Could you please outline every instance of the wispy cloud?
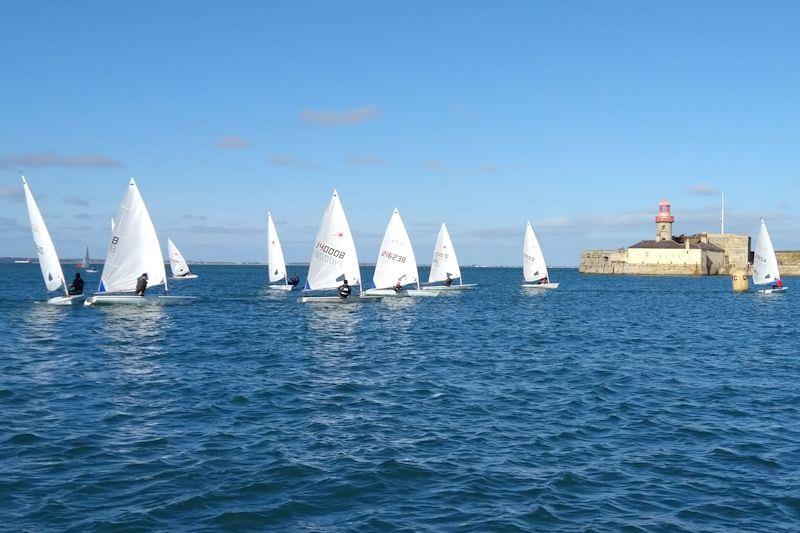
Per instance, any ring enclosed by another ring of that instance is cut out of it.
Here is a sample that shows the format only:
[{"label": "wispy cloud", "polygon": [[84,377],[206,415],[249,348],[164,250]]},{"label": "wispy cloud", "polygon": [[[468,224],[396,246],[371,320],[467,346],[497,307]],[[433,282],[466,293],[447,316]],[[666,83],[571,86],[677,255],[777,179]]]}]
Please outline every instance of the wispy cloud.
[{"label": "wispy cloud", "polygon": [[92,215],[88,213],[80,213],[73,215],[73,218],[81,220],[86,220],[92,218]]},{"label": "wispy cloud", "polygon": [[231,135],[223,135],[217,142],[216,146],[221,149],[230,150],[242,149],[251,146],[251,142],[246,139],[237,136]]},{"label": "wispy cloud", "polygon": [[348,164],[352,166],[384,166],[388,164],[386,160],[378,156],[374,155],[350,155],[348,158]]},{"label": "wispy cloud", "polygon": [[123,163],[116,159],[101,155],[94,154],[71,156],[65,155],[61,155],[48,151],[45,152],[34,153],[6,154],[0,158],[0,168],[13,170],[17,170],[21,168],[40,167],[85,168],[122,167]]},{"label": "wispy cloud", "polygon": [[0,217],[0,229],[7,231],[22,231],[26,229],[17,219],[11,218]]},{"label": "wispy cloud", "polygon": [[298,167],[310,169],[315,169],[319,167],[318,162],[306,161],[290,155],[282,154],[274,154],[269,156],[269,162],[273,165],[283,167]]},{"label": "wispy cloud", "polygon": [[267,230],[263,228],[245,227],[234,227],[215,225],[193,225],[186,229],[187,231],[192,233],[211,234],[252,234],[263,233]]},{"label": "wispy cloud", "polygon": [[189,220],[198,220],[203,221],[207,220],[207,216],[200,214],[186,214],[181,218]]},{"label": "wispy cloud", "polygon": [[301,111],[300,116],[303,121],[314,124],[324,126],[335,126],[356,124],[376,118],[380,114],[380,109],[374,105],[368,105],[368,106],[357,108],[338,111],[326,111],[307,109]]},{"label": "wispy cloud", "polygon": [[430,172],[439,173],[446,173],[450,172],[447,166],[439,160],[427,160],[422,163],[423,169]]},{"label": "wispy cloud", "polygon": [[24,197],[24,189],[20,186],[2,186],[0,189],[0,198],[4,199],[8,199],[17,202],[23,201]]},{"label": "wispy cloud", "polygon": [[89,206],[89,202],[85,198],[73,196],[74,197],[68,197],[64,199],[64,203],[68,205],[72,205],[76,206],[85,207]]},{"label": "wispy cloud", "polygon": [[717,192],[714,187],[707,183],[702,182],[693,185],[685,189],[685,191],[687,194],[699,196],[711,196],[716,194]]},{"label": "wispy cloud", "polygon": [[483,173],[488,174],[492,174],[496,173],[497,169],[494,165],[490,164],[482,164],[484,165],[480,165],[479,170]]}]

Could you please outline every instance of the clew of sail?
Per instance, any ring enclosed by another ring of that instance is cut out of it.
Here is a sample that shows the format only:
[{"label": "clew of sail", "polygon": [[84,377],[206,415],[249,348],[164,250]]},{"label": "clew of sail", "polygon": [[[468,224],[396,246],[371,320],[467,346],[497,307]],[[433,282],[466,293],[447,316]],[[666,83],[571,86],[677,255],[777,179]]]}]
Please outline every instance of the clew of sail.
[{"label": "clew of sail", "polygon": [[134,292],[138,277],[144,273],[148,273],[148,287],[166,284],[166,270],[156,232],[142,197],[132,177],[117,214],[101,277],[99,292]]},{"label": "clew of sail", "polygon": [[448,275],[453,279],[457,279],[461,278],[461,273],[457,258],[445,223],[442,223],[435,246],[428,282],[431,283],[445,281]]},{"label": "clew of sail", "polygon": [[761,219],[760,231],[754,253],[752,280],[755,285],[759,285],[770,284],[780,280],[780,276],[777,259],[774,250],[772,242],[763,219]]},{"label": "clew of sail", "polygon": [[287,278],[286,266],[281,244],[270,212],[268,212],[267,219],[267,244],[269,276],[269,282],[272,283]]},{"label": "clew of sail", "polygon": [[535,282],[548,277],[548,273],[545,260],[537,238],[529,221],[526,226],[523,249],[523,274],[525,282]]},{"label": "clew of sail", "polygon": [[35,199],[24,177],[22,177],[23,185],[32,233],[43,278],[48,291],[53,291],[63,287],[65,294],[68,294],[62,269],[53,243]]},{"label": "clew of sail", "polygon": [[174,243],[169,237],[168,240],[168,250],[170,266],[173,277],[180,277],[191,273],[188,265],[185,259]]},{"label": "clew of sail", "polygon": [[315,241],[312,257],[310,262],[305,290],[326,290],[338,288],[346,278],[351,286],[360,285],[360,270],[355,246],[345,214],[337,192],[334,190],[331,200],[323,216]]},{"label": "clew of sail", "polygon": [[397,209],[395,208],[385,232],[380,248],[373,278],[375,288],[380,289],[394,287],[398,282],[402,285],[414,284],[419,285],[417,264],[411,242],[401,217]]}]

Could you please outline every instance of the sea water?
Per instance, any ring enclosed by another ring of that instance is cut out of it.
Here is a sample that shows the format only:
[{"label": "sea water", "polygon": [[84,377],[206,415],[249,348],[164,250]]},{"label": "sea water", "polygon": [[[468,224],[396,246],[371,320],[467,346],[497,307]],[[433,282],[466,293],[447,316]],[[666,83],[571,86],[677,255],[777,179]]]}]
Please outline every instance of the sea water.
[{"label": "sea water", "polygon": [[[798,339],[800,280],[787,279],[787,294],[733,294],[725,277],[620,277],[579,275],[575,270],[553,270],[559,290],[543,292],[521,289],[521,269],[463,269],[465,281],[478,284],[476,290],[421,299],[387,299],[378,304],[322,307],[297,303],[298,293],[268,293],[265,267],[197,266],[198,280],[170,283],[174,293],[199,297],[192,305],[169,307],[48,307],[38,265],[0,265],[0,512],[2,528],[92,530],[120,527],[127,529],[348,530],[731,531],[800,530],[800,343]],[[304,277],[305,269],[289,267],[289,273]],[[88,274],[87,290],[99,276]]]}]

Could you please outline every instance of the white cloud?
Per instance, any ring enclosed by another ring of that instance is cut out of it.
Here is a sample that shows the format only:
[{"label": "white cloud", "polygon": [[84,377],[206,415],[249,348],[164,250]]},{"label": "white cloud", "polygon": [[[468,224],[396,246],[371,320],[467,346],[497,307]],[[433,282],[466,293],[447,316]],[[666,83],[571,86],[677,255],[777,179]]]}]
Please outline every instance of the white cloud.
[{"label": "white cloud", "polygon": [[310,169],[316,169],[320,165],[316,162],[306,161],[290,155],[282,154],[274,154],[269,156],[269,162],[275,166],[286,167],[298,167]]},{"label": "white cloud", "polygon": [[17,170],[28,167],[59,167],[92,168],[119,167],[123,166],[122,162],[116,159],[101,155],[94,154],[73,156],[59,155],[49,151],[36,153],[6,154],[0,158],[0,168],[13,170]]},{"label": "white cloud", "polygon": [[334,126],[355,124],[367,121],[375,118],[380,114],[380,109],[374,105],[369,105],[364,107],[339,111],[324,111],[309,109],[301,111],[300,116],[303,121],[314,124],[324,126]]},{"label": "white cloud", "polygon": [[246,148],[252,145],[251,144],[250,141],[240,137],[232,135],[223,135],[217,142],[217,148],[229,150],[233,150]]},{"label": "white cloud", "polygon": [[711,196],[717,194],[717,191],[709,184],[704,182],[695,184],[685,189],[685,191],[687,194],[699,196]]}]

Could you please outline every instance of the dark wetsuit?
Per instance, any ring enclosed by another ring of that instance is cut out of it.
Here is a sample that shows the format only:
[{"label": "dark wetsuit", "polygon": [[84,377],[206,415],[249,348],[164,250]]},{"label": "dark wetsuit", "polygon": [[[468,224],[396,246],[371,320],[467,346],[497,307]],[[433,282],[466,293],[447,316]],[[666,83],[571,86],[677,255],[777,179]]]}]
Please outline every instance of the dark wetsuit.
[{"label": "dark wetsuit", "polygon": [[338,289],[338,293],[341,298],[345,299],[351,294],[352,290],[351,286],[347,285],[341,285]]},{"label": "dark wetsuit", "polygon": [[83,294],[84,282],[82,278],[75,278],[72,283],[70,287],[69,294],[72,295],[76,295]]},{"label": "dark wetsuit", "polygon": [[297,276],[293,276],[289,279],[288,284],[294,287],[298,285],[299,283],[299,279]]},{"label": "dark wetsuit", "polygon": [[403,287],[399,283],[394,286],[394,291],[397,293],[399,293],[403,291]]},{"label": "dark wetsuit", "polygon": [[142,276],[141,275],[138,279],[137,277],[137,283],[135,291],[135,295],[140,296],[144,296],[145,291],[147,286],[147,279]]},{"label": "dark wetsuit", "polygon": [[447,278],[445,281],[445,286],[450,287],[453,281],[452,278]]}]

